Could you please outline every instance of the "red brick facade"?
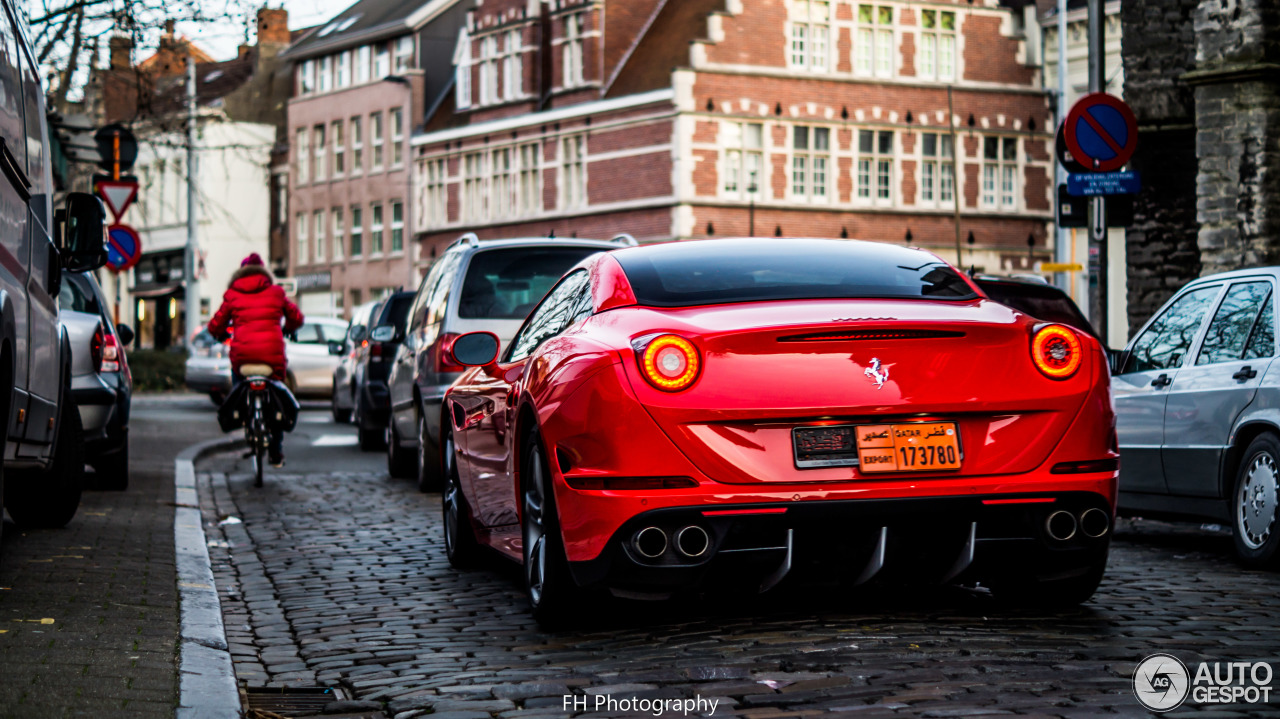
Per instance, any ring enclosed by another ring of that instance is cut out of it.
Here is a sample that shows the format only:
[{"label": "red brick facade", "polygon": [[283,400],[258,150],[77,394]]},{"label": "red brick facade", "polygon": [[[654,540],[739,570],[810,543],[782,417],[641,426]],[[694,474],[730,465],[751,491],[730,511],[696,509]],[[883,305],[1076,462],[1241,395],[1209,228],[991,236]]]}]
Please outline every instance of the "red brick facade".
[{"label": "red brick facade", "polygon": [[[992,271],[1027,270],[1028,240],[1039,258],[1047,257],[1046,231],[1051,218],[1052,167],[1047,103],[1009,10],[991,3],[782,0],[592,1],[564,0],[538,5],[522,0],[488,0],[472,12],[460,45],[459,96],[425,123],[432,131],[413,138],[415,235],[423,244],[424,262],[464,231],[486,237],[548,234],[607,237],[625,231],[644,241],[747,234],[844,237],[914,243],[956,260],[957,210],[963,262]],[[952,141],[957,145],[959,189],[951,181]],[[513,37],[519,37],[519,62],[510,61]]]}]

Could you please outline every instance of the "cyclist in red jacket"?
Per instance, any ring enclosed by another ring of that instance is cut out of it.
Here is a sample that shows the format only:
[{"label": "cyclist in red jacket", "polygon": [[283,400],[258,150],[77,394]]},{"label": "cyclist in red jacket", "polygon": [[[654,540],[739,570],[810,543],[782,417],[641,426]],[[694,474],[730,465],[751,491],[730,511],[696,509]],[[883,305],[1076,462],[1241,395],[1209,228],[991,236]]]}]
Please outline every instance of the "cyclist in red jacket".
[{"label": "cyclist in red jacket", "polygon": [[[273,368],[272,379],[285,381],[287,364],[284,334],[294,332],[303,325],[304,317],[295,304],[287,298],[282,288],[275,284],[258,253],[252,253],[242,263],[241,268],[233,274],[228,290],[224,294],[223,303],[208,323],[207,329],[216,338],[224,341],[230,336],[230,358],[235,382],[243,381],[239,368],[246,364],[266,364]],[[282,430],[274,429],[269,448],[270,462],[276,466],[283,466]]]}]

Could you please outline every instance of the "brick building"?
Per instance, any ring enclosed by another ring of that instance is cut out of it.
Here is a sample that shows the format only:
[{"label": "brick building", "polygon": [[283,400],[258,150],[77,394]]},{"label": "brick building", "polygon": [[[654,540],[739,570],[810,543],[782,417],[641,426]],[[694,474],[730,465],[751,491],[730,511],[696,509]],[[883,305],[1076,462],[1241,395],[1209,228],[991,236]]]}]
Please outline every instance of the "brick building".
[{"label": "brick building", "polygon": [[[1022,13],[991,3],[819,0],[552,0],[487,0],[470,14],[456,46],[454,92],[426,120],[426,132],[414,137],[415,234],[423,241],[424,261],[464,230],[488,237],[549,234],[603,237],[626,231],[645,241],[736,235],[850,237],[920,245],[954,261],[959,236],[965,265],[1006,272],[1028,268],[1028,240],[1038,259],[1046,259],[1052,171],[1047,101],[1036,68],[1027,62]],[[960,164],[958,191],[952,181],[953,148]]]},{"label": "brick building", "polygon": [[287,190],[290,246],[287,255],[287,273],[295,279],[299,304],[305,313],[343,315],[359,304],[416,281],[413,271],[414,252],[407,234],[411,219],[409,183],[409,138],[430,105],[437,103],[451,81],[452,39],[463,24],[467,3],[462,0],[361,0],[299,38],[283,55],[293,64],[294,94],[288,105],[289,168],[274,175],[278,194]]}]

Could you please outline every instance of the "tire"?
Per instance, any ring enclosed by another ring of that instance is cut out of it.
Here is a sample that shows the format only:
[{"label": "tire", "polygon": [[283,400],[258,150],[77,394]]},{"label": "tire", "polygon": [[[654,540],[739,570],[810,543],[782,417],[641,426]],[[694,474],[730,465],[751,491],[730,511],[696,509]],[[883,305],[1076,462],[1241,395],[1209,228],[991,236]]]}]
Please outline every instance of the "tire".
[{"label": "tire", "polygon": [[353,415],[353,420],[357,427],[358,443],[361,450],[367,452],[372,452],[383,448],[385,436],[385,430],[375,429],[367,429],[365,425],[366,419],[362,410],[360,398],[357,396],[355,409]]},{"label": "tire", "polygon": [[402,448],[395,423],[394,416],[389,419],[389,426],[387,432],[387,465],[390,476],[395,479],[409,479],[415,477],[416,465],[416,454],[411,454]]},{"label": "tire", "polygon": [[5,504],[11,516],[21,528],[61,528],[71,521],[79,506],[85,475],[83,430],[78,409],[69,392],[65,392],[59,412],[60,417],[55,444],[52,464],[47,471],[33,470],[13,471],[7,479]]},{"label": "tire", "polygon": [[559,628],[571,623],[581,605],[582,593],[570,574],[557,516],[550,472],[545,459],[539,435],[534,431],[527,439],[521,478],[521,518],[523,546],[523,575],[533,617],[543,628]]},{"label": "tire", "polygon": [[336,400],[334,400],[332,410],[333,421],[337,424],[347,424],[351,422],[352,416],[352,410],[348,409],[343,409],[336,406]]},{"label": "tire", "polygon": [[111,491],[122,491],[127,490],[129,481],[129,448],[126,434],[126,438],[120,449],[103,456],[93,463],[96,473],[93,485],[95,489]]},{"label": "tire", "polygon": [[479,558],[481,548],[476,538],[470,510],[460,484],[453,448],[452,432],[445,439],[445,451],[443,455],[445,480],[442,492],[442,515],[444,530],[446,555],[451,565],[459,570],[474,567]]},{"label": "tire", "polygon": [[[440,447],[431,442],[428,436],[425,412],[420,412],[418,420],[418,441],[416,455],[416,465],[418,489],[422,492],[430,492],[442,489],[447,478],[442,460],[450,463],[454,462],[454,458],[447,452],[442,452]],[[452,432],[449,436],[452,442]]]},{"label": "tire", "polygon": [[209,396],[213,404],[217,407],[221,407],[221,406],[225,400],[225,394],[217,390],[213,390],[209,392]]},{"label": "tire", "polygon": [[1096,591],[1105,572],[1106,560],[1105,554],[1100,561],[1082,574],[1061,579],[1043,580],[1028,577],[1006,580],[992,587],[993,594],[1004,604],[1020,609],[1059,610],[1073,608],[1090,599]]},{"label": "tire", "polygon": [[1241,562],[1247,566],[1257,568],[1271,568],[1280,564],[1280,439],[1268,433],[1257,436],[1249,445],[1244,454],[1229,498],[1233,535],[1237,554]]}]

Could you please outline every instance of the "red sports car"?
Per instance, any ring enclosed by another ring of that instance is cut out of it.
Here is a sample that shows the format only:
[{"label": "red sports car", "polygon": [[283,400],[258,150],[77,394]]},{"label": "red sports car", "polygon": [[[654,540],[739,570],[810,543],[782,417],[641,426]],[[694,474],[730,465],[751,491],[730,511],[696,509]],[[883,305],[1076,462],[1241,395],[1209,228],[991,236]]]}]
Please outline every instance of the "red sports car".
[{"label": "red sports car", "polygon": [[784,581],[855,585],[871,581],[980,584],[1000,595],[1035,604],[1080,603],[1091,596],[1103,575],[1116,502],[1118,457],[1107,358],[1095,338],[1065,325],[1044,323],[989,300],[969,278],[929,252],[875,243],[840,240],[723,239],[642,246],[592,256],[567,273],[540,303],[499,359],[497,338],[487,332],[464,335],[449,350],[468,370],[446,394],[444,519],[449,559],[461,567],[484,545],[522,564],[534,613],[540,620],[564,615],[592,587],[619,596],[660,598],[700,585],[765,591]]}]

